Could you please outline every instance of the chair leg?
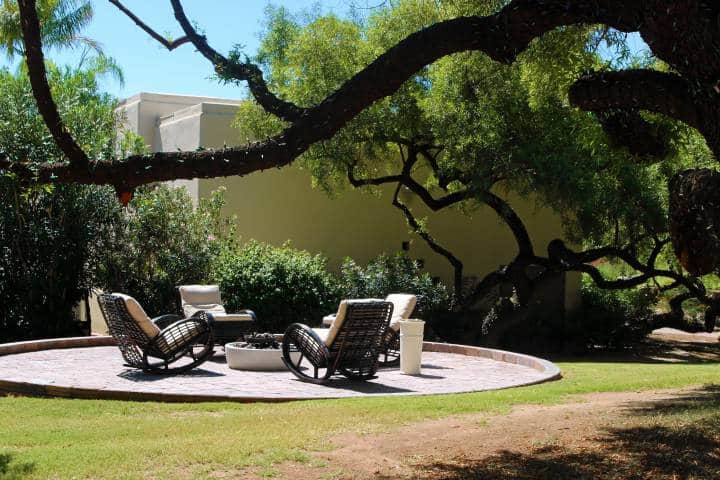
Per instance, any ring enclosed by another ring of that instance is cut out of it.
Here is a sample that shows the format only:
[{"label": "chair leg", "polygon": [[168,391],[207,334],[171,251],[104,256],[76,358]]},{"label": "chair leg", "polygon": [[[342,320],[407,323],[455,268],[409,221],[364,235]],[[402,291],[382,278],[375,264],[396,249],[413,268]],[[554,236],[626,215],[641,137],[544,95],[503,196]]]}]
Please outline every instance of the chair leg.
[{"label": "chair leg", "polygon": [[[177,353],[170,359],[163,359],[162,364],[154,364],[149,361],[147,351],[143,356],[143,371],[154,374],[178,374],[186,372],[193,369],[206,361],[214,352],[213,348],[214,342],[211,334],[205,333],[189,343],[185,349]],[[193,359],[190,363],[180,365],[176,367],[171,367],[171,365],[188,356]],[[198,355],[192,350],[195,345],[204,345],[202,350]]]},{"label": "chair leg", "polygon": [[366,369],[361,369],[357,372],[345,369],[341,369],[340,372],[346,377],[351,380],[368,380],[372,379],[377,378],[376,370],[371,370],[363,371]]},{"label": "chair leg", "polygon": [[399,366],[400,361],[399,342],[399,334],[394,331],[388,331],[384,340],[382,348],[382,352],[379,358],[379,367],[382,368],[394,367]]}]

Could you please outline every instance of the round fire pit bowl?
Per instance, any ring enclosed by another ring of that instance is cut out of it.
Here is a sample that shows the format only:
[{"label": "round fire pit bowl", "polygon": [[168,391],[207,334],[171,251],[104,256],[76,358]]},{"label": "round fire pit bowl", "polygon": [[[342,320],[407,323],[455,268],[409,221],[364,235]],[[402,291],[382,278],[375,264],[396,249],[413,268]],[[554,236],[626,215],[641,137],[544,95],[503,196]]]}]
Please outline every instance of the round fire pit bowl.
[{"label": "round fire pit bowl", "polygon": [[[262,371],[272,371],[285,370],[286,367],[282,359],[282,350],[270,348],[264,349],[251,348],[245,347],[243,342],[232,342],[225,345],[225,353],[227,364],[229,368],[239,370]],[[299,357],[299,352],[290,354],[296,362]]]}]

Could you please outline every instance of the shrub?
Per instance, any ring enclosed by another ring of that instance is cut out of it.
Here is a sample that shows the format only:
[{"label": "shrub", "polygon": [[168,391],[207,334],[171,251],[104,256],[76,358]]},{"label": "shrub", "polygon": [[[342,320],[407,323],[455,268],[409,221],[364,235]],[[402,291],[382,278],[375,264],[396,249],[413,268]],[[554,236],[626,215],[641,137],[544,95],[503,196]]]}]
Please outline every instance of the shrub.
[{"label": "shrub", "polygon": [[[110,225],[118,220],[120,211],[112,188],[74,185],[32,186],[18,184],[10,172],[0,169],[0,342],[4,341],[79,334],[81,329],[75,318],[75,307],[89,292],[95,273],[95,253],[101,251]],[[118,151],[118,119],[114,112],[117,102],[99,90],[98,77],[107,71],[99,64],[84,70],[56,67],[48,63],[48,77],[57,106],[69,130],[83,142],[82,146],[91,158],[106,158]],[[0,70],[0,151],[10,159],[28,163],[30,169],[34,163],[61,162],[67,160],[53,140],[38,111],[27,74],[22,68],[14,73],[4,68]],[[134,153],[132,144],[127,142],[124,146]]]},{"label": "shrub", "polygon": [[588,277],[584,277],[581,289],[582,306],[579,310],[569,315],[566,324],[566,342],[576,349],[595,349],[599,348],[618,349],[638,341],[648,334],[652,327],[651,317],[658,300],[657,290],[649,287],[621,290],[607,290],[599,288]]},{"label": "shrub", "polygon": [[0,176],[0,343],[15,340],[78,335],[81,330],[75,314],[75,306],[87,296],[93,284],[93,262],[90,261],[102,240],[106,224],[116,222],[119,212],[114,193],[110,188],[59,186],[27,189],[16,185],[10,178]]},{"label": "shrub", "polygon": [[119,291],[134,296],[151,317],[166,313],[180,313],[180,301],[177,286],[184,284],[208,283],[212,264],[227,236],[224,229],[230,222],[221,217],[220,211],[224,203],[222,190],[215,192],[210,198],[200,200],[199,205],[194,209],[186,189],[160,185],[155,187],[140,189],[119,224],[114,230],[112,244],[106,250],[102,260],[98,286],[108,291]]},{"label": "shrub", "polygon": [[326,269],[327,260],[322,256],[291,248],[288,244],[276,247],[251,240],[241,248],[228,248],[218,257],[214,273],[216,280],[220,287],[227,311],[234,311],[245,308],[253,309],[258,316],[261,327],[266,331],[281,332],[290,324],[295,322],[318,325],[324,315],[336,310],[339,299],[336,280]]},{"label": "shrub", "polygon": [[341,267],[340,274],[340,292],[343,298],[383,298],[391,293],[414,293],[417,297],[416,315],[427,320],[437,314],[448,311],[451,307],[451,295],[449,289],[441,282],[436,281],[426,272],[422,272],[419,262],[402,253],[391,255],[383,254],[369,261],[364,268],[351,259],[346,257]]}]

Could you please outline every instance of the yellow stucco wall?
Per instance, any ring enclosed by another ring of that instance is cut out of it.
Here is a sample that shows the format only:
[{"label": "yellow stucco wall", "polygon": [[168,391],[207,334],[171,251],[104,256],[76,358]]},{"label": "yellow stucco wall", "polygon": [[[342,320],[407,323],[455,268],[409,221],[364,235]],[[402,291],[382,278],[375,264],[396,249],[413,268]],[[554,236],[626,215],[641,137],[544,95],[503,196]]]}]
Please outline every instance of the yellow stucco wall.
[{"label": "yellow stucco wall", "polygon": [[[254,239],[278,245],[290,239],[295,247],[325,254],[330,260],[330,267],[336,269],[344,256],[350,256],[362,263],[382,252],[391,253],[401,250],[402,241],[411,241],[410,253],[414,257],[424,259],[427,269],[451,285],[453,270],[444,258],[431,251],[424,241],[410,231],[401,212],[391,205],[392,190],[386,187],[379,196],[350,188],[331,200],[322,190],[312,188],[309,174],[296,166],[253,173],[245,177],[233,177],[200,181],[199,194],[205,196],[222,185],[226,187],[226,213],[238,216],[239,233],[243,241]],[[403,199],[413,210],[418,218],[427,217],[429,229],[437,240],[463,261],[466,275],[481,276],[512,260],[517,251],[515,240],[510,231],[490,208],[480,208],[468,216],[453,208],[431,213],[418,199],[408,195]],[[516,195],[498,192],[510,202],[524,221],[539,252],[562,231],[559,216],[546,208],[537,208],[534,199],[523,199]]]},{"label": "yellow stucco wall", "polygon": [[[295,165],[289,167],[256,172],[247,176],[197,180],[186,182],[194,199],[206,196],[221,185],[227,188],[225,213],[237,216],[242,241],[253,239],[277,245],[291,240],[294,247],[324,254],[329,258],[331,268],[336,269],[346,255],[360,262],[365,262],[383,252],[392,253],[399,251],[403,241],[411,241],[410,253],[413,257],[424,259],[427,270],[451,285],[452,269],[446,260],[430,250],[422,239],[410,233],[402,213],[391,205],[391,187],[382,190],[382,195],[378,196],[349,188],[332,200],[321,190],[312,188],[309,174]],[[429,229],[438,241],[465,263],[465,275],[481,277],[511,260],[518,250],[513,236],[492,210],[486,207],[478,209],[469,216],[451,208],[435,213],[428,211],[417,198],[410,195],[402,199],[413,209],[418,218],[427,217]],[[189,150],[199,147],[212,148],[236,145],[239,141],[237,132],[231,125],[239,102],[189,97],[164,99],[166,95],[140,94],[139,98],[147,103],[146,110],[151,107],[150,100],[161,105],[171,102],[184,102],[183,108],[170,115],[163,109],[157,117],[152,140],[147,142],[169,152],[178,148]],[[547,208],[539,207],[535,198],[522,198],[512,193],[497,191],[500,196],[506,198],[524,221],[538,253],[543,254],[548,241],[562,235],[560,216]],[[571,308],[578,303],[579,275],[568,275],[566,282],[566,307]],[[142,132],[149,129],[142,124],[137,129]]]}]

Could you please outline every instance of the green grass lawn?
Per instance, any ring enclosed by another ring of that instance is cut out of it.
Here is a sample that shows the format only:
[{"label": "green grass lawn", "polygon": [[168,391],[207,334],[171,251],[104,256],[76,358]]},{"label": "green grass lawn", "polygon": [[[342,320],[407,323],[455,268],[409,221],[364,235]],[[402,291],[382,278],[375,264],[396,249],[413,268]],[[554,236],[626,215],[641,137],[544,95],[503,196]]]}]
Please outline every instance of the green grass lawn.
[{"label": "green grass lawn", "polygon": [[560,381],[528,387],[483,393],[436,396],[309,401],[278,404],[235,404],[231,403],[173,404],[6,397],[0,398],[0,479],[35,478],[203,478],[217,471],[235,471],[247,466],[257,466],[271,473],[273,464],[286,460],[309,461],[308,451],[330,448],[328,438],[339,432],[369,433],[385,430],[410,422],[463,413],[502,413],[519,404],[549,404],[573,400],[572,395],[597,392],[632,391],[706,385],[720,383],[720,365],[713,363],[688,364],[560,362],[565,377]]}]

